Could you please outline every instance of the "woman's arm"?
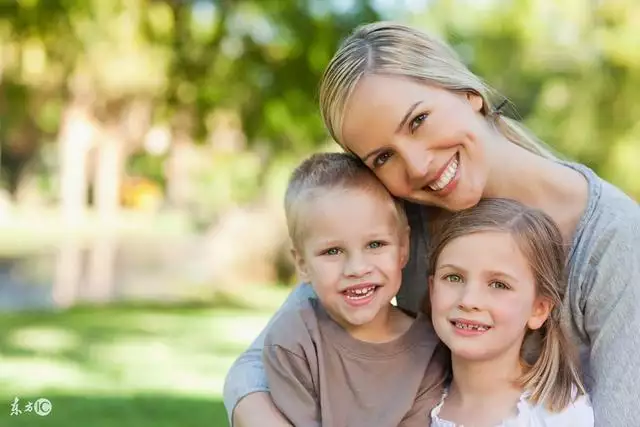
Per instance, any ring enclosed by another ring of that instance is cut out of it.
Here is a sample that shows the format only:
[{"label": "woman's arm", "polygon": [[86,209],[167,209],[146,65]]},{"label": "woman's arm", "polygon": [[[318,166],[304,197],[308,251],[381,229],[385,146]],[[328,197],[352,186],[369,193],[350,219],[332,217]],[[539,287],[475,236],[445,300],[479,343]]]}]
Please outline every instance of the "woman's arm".
[{"label": "woman's arm", "polygon": [[584,311],[584,326],[590,340],[589,369],[593,382],[591,395],[595,418],[595,425],[605,425],[613,427],[622,427],[636,424],[640,418],[640,390],[637,385],[640,378],[640,364],[638,356],[640,352],[640,252],[640,215],[636,221],[604,231],[598,238],[602,242],[585,262],[590,262],[593,274],[585,278],[583,303]]},{"label": "woman's arm", "polygon": [[275,427],[292,427],[276,407],[273,402],[269,393],[265,392],[255,392],[243,398],[237,403],[233,418],[232,425],[235,427],[252,427],[256,426]]},{"label": "woman's arm", "polygon": [[[239,356],[230,369],[225,380],[223,395],[226,409],[230,420],[242,423],[234,426],[251,427],[269,425],[280,425],[284,418],[279,413],[275,413],[275,408],[269,394],[269,389],[262,358],[265,335],[272,325],[283,313],[297,308],[315,294],[309,284],[301,284],[296,287],[288,297],[281,307],[274,315],[265,328],[244,353]],[[237,404],[242,400],[242,405]]]}]

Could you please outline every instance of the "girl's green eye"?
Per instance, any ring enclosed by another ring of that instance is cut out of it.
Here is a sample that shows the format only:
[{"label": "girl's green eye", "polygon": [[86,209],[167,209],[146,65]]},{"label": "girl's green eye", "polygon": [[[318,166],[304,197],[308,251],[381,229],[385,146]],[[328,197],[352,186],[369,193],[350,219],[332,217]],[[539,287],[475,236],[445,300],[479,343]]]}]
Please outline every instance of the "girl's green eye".
[{"label": "girl's green eye", "polygon": [[462,282],[462,278],[459,275],[455,274],[450,274],[446,276],[445,277],[444,279],[450,282],[457,283]]},{"label": "girl's green eye", "polygon": [[490,286],[495,289],[510,289],[509,286],[502,282],[498,281],[495,281],[491,283]]},{"label": "girl's green eye", "polygon": [[337,248],[331,248],[327,250],[324,252],[328,255],[338,255],[339,253],[339,249]]},{"label": "girl's green eye", "polygon": [[373,241],[375,242],[371,242],[369,245],[370,248],[373,249],[381,248],[383,246],[382,242],[378,241]]}]

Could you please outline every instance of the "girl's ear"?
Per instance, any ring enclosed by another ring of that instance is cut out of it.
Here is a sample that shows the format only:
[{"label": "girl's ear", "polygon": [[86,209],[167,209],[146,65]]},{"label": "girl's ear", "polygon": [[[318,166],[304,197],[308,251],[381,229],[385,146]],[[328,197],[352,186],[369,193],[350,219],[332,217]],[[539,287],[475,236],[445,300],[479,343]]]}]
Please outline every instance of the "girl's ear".
[{"label": "girl's ear", "polygon": [[435,276],[431,275],[429,276],[428,277],[428,282],[427,287],[428,285],[428,290],[427,294],[429,297],[430,300],[432,296],[434,288],[434,277]]},{"label": "girl's ear", "polygon": [[433,275],[429,275],[431,276],[428,276],[427,283],[428,289],[423,299],[422,304],[422,312],[428,316],[431,316],[431,302],[433,291]]},{"label": "girl's ear", "polygon": [[531,315],[527,323],[528,328],[532,330],[536,330],[540,328],[549,317],[553,308],[553,303],[549,299],[541,297],[537,297],[533,304],[532,311]]}]

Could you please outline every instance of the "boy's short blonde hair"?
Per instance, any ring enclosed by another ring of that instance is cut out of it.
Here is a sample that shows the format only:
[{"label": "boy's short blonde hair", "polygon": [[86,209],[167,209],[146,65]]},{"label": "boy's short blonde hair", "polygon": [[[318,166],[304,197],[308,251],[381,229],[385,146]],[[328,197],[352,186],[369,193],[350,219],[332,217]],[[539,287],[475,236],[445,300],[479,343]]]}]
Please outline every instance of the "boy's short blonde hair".
[{"label": "boy's short blonde hair", "polygon": [[335,190],[355,190],[372,192],[393,204],[394,211],[397,217],[400,229],[406,228],[408,223],[403,203],[391,195],[373,173],[360,159],[349,153],[316,153],[304,160],[293,172],[289,180],[284,202],[288,231],[294,248],[298,248],[304,236],[305,227],[301,221],[300,215],[301,207],[324,192]]}]

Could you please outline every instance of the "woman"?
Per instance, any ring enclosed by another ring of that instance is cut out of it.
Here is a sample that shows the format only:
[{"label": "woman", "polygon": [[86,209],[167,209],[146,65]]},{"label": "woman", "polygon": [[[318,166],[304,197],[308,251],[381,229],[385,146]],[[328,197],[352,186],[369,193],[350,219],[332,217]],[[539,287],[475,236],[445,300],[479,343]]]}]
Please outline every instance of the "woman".
[{"label": "woman", "polygon": [[[461,63],[450,48],[427,35],[408,27],[390,23],[376,23],[358,28],[343,44],[328,66],[321,85],[320,102],[324,122],[335,140],[369,166],[392,194],[406,200],[412,231],[411,257],[398,298],[401,307],[416,311],[426,289],[426,246],[430,230],[438,225],[438,216],[473,206],[484,197],[510,198],[544,211],[558,223],[568,248],[568,290],[564,305],[570,336],[583,346],[585,379],[593,401],[596,425],[629,426],[640,420],[639,389],[640,365],[637,361],[640,343],[640,213],[637,203],[583,165],[559,161],[516,122],[501,115],[490,99],[490,89]],[[228,411],[234,411],[234,426],[287,425],[270,401],[261,361],[262,334],[230,369],[225,386],[225,401]],[[300,285],[289,297],[281,310],[291,307],[312,294],[308,287]]]}]

